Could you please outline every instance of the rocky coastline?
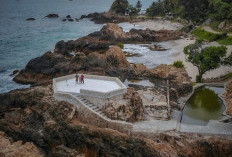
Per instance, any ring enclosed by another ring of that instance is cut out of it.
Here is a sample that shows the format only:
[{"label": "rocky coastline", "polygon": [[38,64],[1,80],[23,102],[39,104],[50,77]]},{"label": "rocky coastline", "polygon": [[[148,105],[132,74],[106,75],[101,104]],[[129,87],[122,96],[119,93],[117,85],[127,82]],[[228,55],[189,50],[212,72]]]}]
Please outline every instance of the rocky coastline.
[{"label": "rocky coastline", "polygon": [[[104,13],[94,13],[77,19],[89,18],[96,23],[107,23],[101,30],[90,34],[77,40],[63,41],[59,41],[55,46],[54,52],[48,51],[43,55],[29,61],[24,69],[20,71],[14,78],[14,81],[23,84],[32,84],[32,87],[22,90],[15,90],[4,94],[0,94],[0,146],[7,144],[33,150],[34,156],[76,157],[80,157],[84,156],[88,157],[135,156],[159,157],[171,156],[175,157],[180,156],[231,156],[232,152],[231,148],[232,144],[231,137],[215,136],[206,136],[198,134],[183,133],[172,131],[162,133],[146,135],[137,133],[130,135],[106,128],[101,128],[83,123],[78,117],[80,113],[79,114],[77,109],[71,119],[69,116],[73,111],[73,105],[66,102],[59,102],[54,99],[52,88],[52,79],[56,77],[77,73],[85,73],[119,77],[122,80],[133,78],[145,78],[149,80],[157,86],[157,91],[150,88],[138,89],[129,87],[127,92],[123,97],[123,103],[115,102],[108,102],[103,111],[112,119],[134,122],[146,119],[144,112],[151,113],[159,109],[159,113],[150,115],[156,118],[168,120],[170,116],[164,117],[168,109],[166,104],[159,103],[158,105],[141,96],[141,93],[160,95],[159,100],[163,102],[167,101],[165,95],[168,86],[170,90],[170,101],[171,109],[181,110],[184,105],[177,102],[179,98],[192,92],[193,88],[192,83],[185,69],[175,67],[172,65],[160,65],[151,69],[142,64],[133,64],[128,61],[125,54],[118,45],[128,43],[146,43],[166,41],[180,39],[188,34],[180,31],[163,30],[157,31],[148,29],[144,30],[139,30],[133,29],[128,32],[124,32],[122,28],[115,23],[132,21],[128,17]],[[0,156],[10,156],[9,151],[7,148],[0,152]],[[230,101],[231,95],[227,91],[228,101]],[[58,16],[51,15],[51,19]],[[136,21],[141,21],[145,19],[136,19]],[[230,90],[230,84],[228,84],[228,90]],[[24,152],[26,157],[28,152]],[[67,19],[72,18],[68,16]]]}]

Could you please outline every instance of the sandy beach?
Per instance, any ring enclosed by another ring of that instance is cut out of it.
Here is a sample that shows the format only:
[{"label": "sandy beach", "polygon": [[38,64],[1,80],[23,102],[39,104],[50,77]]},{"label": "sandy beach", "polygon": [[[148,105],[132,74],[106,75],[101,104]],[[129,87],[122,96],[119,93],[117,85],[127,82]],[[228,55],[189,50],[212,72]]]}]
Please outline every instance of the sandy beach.
[{"label": "sandy beach", "polygon": [[[196,76],[199,74],[198,71],[197,67],[192,64],[193,63],[188,62],[185,58],[186,57],[183,51],[184,47],[195,42],[195,40],[190,40],[187,38],[183,39],[171,41],[173,42],[173,48],[177,49],[179,50],[179,54],[176,56],[174,56],[174,60],[179,60],[183,61],[184,64],[187,72],[192,81],[196,81]],[[219,77],[228,74],[226,73],[232,72],[232,67],[230,66],[222,66],[222,64],[219,68],[211,70],[205,73],[203,76],[204,79],[213,78]],[[221,45],[216,42],[208,42],[206,46],[218,46]],[[232,49],[232,46],[227,46],[227,56],[231,53]]]},{"label": "sandy beach", "polygon": [[[189,38],[184,38],[182,39],[170,41],[171,44],[173,49],[177,50],[179,52],[176,56],[176,53],[173,57],[175,61],[179,60],[183,61],[184,64],[187,72],[189,76],[193,82],[196,81],[196,76],[199,74],[198,71],[197,67],[195,66],[191,63],[186,60],[186,57],[183,51],[184,47],[195,42],[195,38],[194,40],[190,40]],[[161,29],[174,30],[182,29],[183,25],[179,23],[174,23],[168,20],[150,20],[148,21],[141,22],[135,23],[138,25],[149,28],[149,29],[156,30],[156,31]],[[203,76],[204,79],[210,78],[214,78],[225,75],[230,72],[232,72],[232,67],[230,66],[220,66],[219,68],[206,72]],[[206,46],[219,46],[221,45],[216,42],[210,42],[206,43]],[[230,45],[228,46],[227,47],[227,57],[232,51],[232,46]]]},{"label": "sandy beach", "polygon": [[135,23],[135,24],[148,28],[152,30],[156,30],[157,31],[162,29],[173,30],[177,30],[182,28],[184,26],[180,23],[176,23],[169,21],[171,20],[166,20],[156,19],[154,20],[150,20],[142,22]]}]

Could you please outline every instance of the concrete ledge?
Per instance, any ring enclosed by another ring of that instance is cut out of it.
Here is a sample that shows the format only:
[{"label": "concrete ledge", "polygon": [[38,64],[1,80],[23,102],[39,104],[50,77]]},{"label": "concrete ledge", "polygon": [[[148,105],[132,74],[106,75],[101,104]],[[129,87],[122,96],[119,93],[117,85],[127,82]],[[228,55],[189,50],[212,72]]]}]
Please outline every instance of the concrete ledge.
[{"label": "concrete ledge", "polygon": [[[88,90],[84,89],[80,89],[80,95],[93,97],[104,98],[108,98],[119,95],[125,94],[127,91],[127,87],[116,77],[101,76],[95,75],[89,75],[85,74],[85,78],[90,79],[103,80],[108,81],[112,81],[118,84],[121,88],[119,89],[113,90],[109,92],[103,92]],[[56,83],[60,81],[63,81],[75,78],[76,74],[71,74],[73,75],[69,75],[56,78],[53,79],[53,89],[54,93],[55,93],[59,92],[57,90]],[[64,93],[66,92],[61,92]]]}]

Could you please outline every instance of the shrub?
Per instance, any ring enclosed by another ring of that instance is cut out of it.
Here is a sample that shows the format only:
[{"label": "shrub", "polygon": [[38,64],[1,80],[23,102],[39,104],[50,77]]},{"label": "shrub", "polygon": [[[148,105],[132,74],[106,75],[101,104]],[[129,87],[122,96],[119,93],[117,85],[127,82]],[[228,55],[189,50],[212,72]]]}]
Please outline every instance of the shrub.
[{"label": "shrub", "polygon": [[173,67],[174,66],[178,68],[184,68],[184,65],[182,61],[176,61],[173,63]]},{"label": "shrub", "polygon": [[116,44],[122,49],[124,49],[124,45],[125,44],[121,43]]}]

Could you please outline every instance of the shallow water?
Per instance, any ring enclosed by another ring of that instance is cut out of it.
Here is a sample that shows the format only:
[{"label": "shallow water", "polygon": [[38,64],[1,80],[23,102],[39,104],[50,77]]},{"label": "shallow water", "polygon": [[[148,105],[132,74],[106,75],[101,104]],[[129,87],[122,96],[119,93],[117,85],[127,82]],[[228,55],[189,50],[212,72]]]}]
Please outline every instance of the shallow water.
[{"label": "shallow water", "polygon": [[[61,21],[67,14],[74,18],[78,18],[82,15],[94,12],[99,12],[108,11],[111,5],[114,0],[38,0],[0,0],[0,50],[0,93],[6,92],[17,88],[28,87],[14,83],[9,75],[14,69],[23,69],[28,61],[33,58],[40,56],[47,51],[53,51],[56,43],[61,40],[66,40],[75,39],[101,29],[102,25],[96,24],[86,19],[79,22],[63,22]],[[50,13],[57,13],[61,17],[53,19],[43,18]],[[152,3],[152,0],[141,0],[144,9]],[[37,19],[34,21],[26,21],[26,19],[32,17]],[[138,0],[129,0],[130,4],[135,4]]]},{"label": "shallow water", "polygon": [[161,64],[172,64],[174,60],[173,61],[173,56],[178,53],[178,51],[172,48],[171,43],[169,42],[162,42],[158,43],[153,43],[156,44],[157,44],[164,48],[168,49],[169,50],[161,51],[150,50],[147,44],[124,44],[124,48],[123,51],[132,53],[133,54],[139,54],[139,58],[138,56],[128,57],[127,58],[129,62],[138,64],[141,63],[145,65],[149,68],[153,68]]},{"label": "shallow water", "polygon": [[222,93],[223,93],[224,89],[225,88],[215,87],[207,87],[207,86],[195,90],[194,94],[193,94],[187,102],[183,112],[182,121],[180,122],[184,123],[201,125],[205,125],[207,124],[209,120],[218,120],[221,118],[221,114],[225,109],[225,107],[222,100],[217,96]]}]

